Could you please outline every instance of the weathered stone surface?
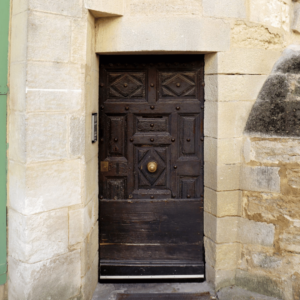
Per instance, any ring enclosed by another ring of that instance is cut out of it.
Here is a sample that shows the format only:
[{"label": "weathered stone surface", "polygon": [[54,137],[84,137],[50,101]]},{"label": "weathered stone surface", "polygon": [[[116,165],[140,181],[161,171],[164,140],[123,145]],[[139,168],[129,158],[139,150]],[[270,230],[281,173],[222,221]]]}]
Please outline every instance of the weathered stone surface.
[{"label": "weathered stone surface", "polygon": [[256,140],[246,139],[244,146],[244,155],[246,162],[254,161],[264,163],[274,163],[279,164],[280,162],[285,163],[300,163],[300,140],[294,139],[271,139],[266,139]]},{"label": "weathered stone surface", "polygon": [[85,276],[85,275],[92,266],[93,264],[94,259],[97,253],[99,246],[99,242],[98,244],[99,238],[98,239],[99,230],[99,226],[97,222],[94,227],[90,233],[85,239],[82,245],[81,254],[81,276]]},{"label": "weathered stone surface", "polygon": [[296,253],[300,253],[300,224],[297,225],[299,226],[292,226],[284,231],[284,232],[280,234],[279,238],[279,242],[280,248],[287,251]]},{"label": "weathered stone surface", "polygon": [[277,61],[281,54],[281,51],[260,49],[248,49],[239,48],[229,50],[231,51],[214,53],[205,55],[205,74],[216,74],[220,73],[225,74],[254,74],[269,75],[272,69],[275,62]]},{"label": "weathered stone surface", "polygon": [[263,85],[265,80],[267,79],[266,75],[206,75],[205,80],[205,100],[208,101],[254,101],[257,97],[260,90]]},{"label": "weathered stone surface", "polygon": [[90,233],[98,218],[98,199],[95,194],[93,199],[83,208],[71,210],[69,212],[69,244],[74,245],[83,241],[88,234]]},{"label": "weathered stone surface", "polygon": [[70,152],[72,156],[80,156],[84,154],[85,144],[85,121],[84,117],[80,116],[72,116],[70,119]]},{"label": "weathered stone surface", "polygon": [[231,36],[232,46],[236,48],[249,48],[272,49],[281,49],[283,41],[282,35],[276,31],[273,31],[263,26],[253,25],[247,24],[247,25],[243,22],[236,22],[236,23],[231,32]]},{"label": "weathered stone surface", "polygon": [[292,25],[291,27],[294,32],[300,33],[300,8],[299,3],[296,3],[294,7],[294,16],[293,20]]},{"label": "weathered stone surface", "polygon": [[252,107],[253,103],[252,101],[220,102],[207,101],[205,103],[204,130],[205,136],[208,136],[216,138],[231,138],[235,137],[238,138],[243,136],[243,132],[250,112]]},{"label": "weathered stone surface", "polygon": [[82,91],[57,91],[37,90],[39,91],[33,90],[27,91],[26,108],[28,112],[68,112],[77,111],[82,108]]},{"label": "weathered stone surface", "polygon": [[243,19],[246,18],[246,10],[245,1],[241,0],[231,0],[224,2],[226,1],[218,0],[203,0],[203,12],[204,16],[216,17],[233,18]]},{"label": "weathered stone surface", "polygon": [[236,164],[226,164],[218,165],[214,163],[206,162],[204,172],[204,182],[205,186],[211,189],[219,191],[230,190],[235,190],[239,189],[240,173],[240,165]]},{"label": "weathered stone surface", "polygon": [[86,183],[85,181],[86,187],[86,196],[85,203],[88,203],[95,194],[97,194],[98,188],[98,157],[93,157],[88,163],[87,161],[85,173],[86,173]]},{"label": "weathered stone surface", "polygon": [[55,210],[48,212],[29,216],[25,216],[16,212],[12,209],[9,210],[9,254],[16,259],[29,263],[34,263],[55,257],[68,252],[68,210],[66,209]]},{"label": "weathered stone surface", "polygon": [[68,299],[80,293],[81,280],[80,273],[80,251],[74,251],[49,260],[32,264],[27,264],[9,257],[9,299],[14,300],[25,300],[48,299],[59,300]]},{"label": "weathered stone surface", "polygon": [[212,163],[223,164],[227,164],[240,163],[241,161],[242,138],[220,139],[212,138],[206,136],[204,144],[204,157],[205,161],[208,161]]},{"label": "weathered stone surface", "polygon": [[238,217],[228,217],[218,218],[206,212],[204,214],[204,232],[206,237],[210,238],[213,242],[218,243],[232,243],[239,242],[238,234],[239,222],[240,218]]},{"label": "weathered stone surface", "polygon": [[253,22],[275,27],[282,28],[288,31],[290,22],[289,17],[289,5],[287,1],[281,0],[250,0],[250,21]]},{"label": "weathered stone surface", "polygon": [[201,12],[201,3],[196,0],[155,0],[157,1],[149,0],[140,1],[138,0],[131,0],[129,5],[130,15],[154,15],[158,14],[171,15],[185,15],[183,14],[192,15],[199,15]]},{"label": "weathered stone surface", "polygon": [[283,296],[281,289],[281,284],[283,283],[280,278],[273,278],[259,274],[251,273],[241,270],[238,269],[236,272],[236,285],[246,289],[247,290],[273,297],[276,297],[282,300]]},{"label": "weathered stone surface", "polygon": [[[174,52],[195,51],[193,52],[214,51],[227,51],[230,45],[230,25],[222,20],[213,19],[207,18],[182,16],[160,18],[153,16],[145,18],[144,16],[136,16],[132,17],[127,17],[98,20],[96,24],[96,53],[109,53],[128,52],[133,53],[138,51],[143,52],[166,52],[164,51]],[[109,38],[114,35],[114,39]],[[133,30],[135,34],[131,34]]]},{"label": "weathered stone surface", "polygon": [[239,220],[238,229],[238,239],[241,243],[246,244],[257,244],[265,246],[273,246],[275,233],[275,227],[273,224],[269,224],[265,223],[252,221],[244,218],[240,218]]},{"label": "weathered stone surface", "polygon": [[241,168],[240,186],[242,190],[253,191],[269,192],[273,192],[277,193],[280,192],[280,179],[279,172],[280,168],[274,167],[247,167],[245,166]]},{"label": "weathered stone surface", "polygon": [[283,137],[287,136],[296,137],[300,136],[300,119],[299,115],[300,107],[299,97],[300,93],[299,76],[294,74],[300,74],[300,50],[299,46],[291,46],[286,50],[285,50],[282,56],[277,62],[274,67],[272,73],[264,85],[252,110],[246,125],[245,132],[252,135],[283,136]]},{"label": "weathered stone surface", "polygon": [[28,215],[51,210],[69,206],[81,203],[82,168],[80,160],[73,160],[75,161],[40,163],[42,164],[33,164],[26,167],[17,163],[11,162],[10,169],[10,184],[9,188],[10,202],[11,207],[20,213]]},{"label": "weathered stone surface", "polygon": [[223,300],[278,300],[278,298],[271,297],[252,292],[246,290],[235,286],[234,287],[230,286],[232,287],[226,287],[222,289],[218,292],[218,299]]},{"label": "weathered stone surface", "polygon": [[49,160],[62,159],[68,157],[67,146],[67,118],[65,115],[57,114],[58,115],[50,114],[33,114],[27,119],[26,134],[26,142],[27,160],[31,162],[36,161],[45,161]]},{"label": "weathered stone surface", "polygon": [[244,207],[248,215],[252,216],[257,215],[261,215],[263,219],[269,222],[273,222],[280,216],[286,216],[295,219],[300,219],[299,196],[294,195],[284,196],[279,194],[265,193],[260,193],[244,192],[243,194],[244,200],[243,198]]},{"label": "weathered stone surface", "polygon": [[50,1],[38,0],[29,0],[29,8],[33,10],[35,10],[54,13],[64,15],[75,17],[81,17],[82,15],[82,0],[54,0]]},{"label": "weathered stone surface", "polygon": [[86,63],[87,45],[87,43],[91,41],[93,39],[90,39],[87,35],[87,31],[88,23],[86,19],[82,19],[73,19],[71,23],[71,35],[70,33],[71,39],[71,61],[75,63]]},{"label": "weathered stone surface", "polygon": [[287,177],[288,185],[295,189],[300,189],[300,169],[291,169],[286,171]]},{"label": "weathered stone surface", "polygon": [[98,280],[98,265],[99,261],[98,252],[95,257],[91,267],[84,277],[82,279],[82,289],[83,299],[92,299],[93,295],[94,292],[97,286]]},{"label": "weathered stone surface", "polygon": [[242,211],[241,196],[241,191],[229,191],[217,192],[209,188],[205,188],[204,195],[204,210],[209,213],[213,215],[218,217],[231,216],[241,216]]},{"label": "weathered stone surface", "polygon": [[280,257],[270,256],[268,254],[261,252],[255,252],[257,253],[253,253],[251,256],[254,266],[265,269],[271,269],[278,268],[280,267],[282,263],[282,259]]},{"label": "weathered stone surface", "polygon": [[35,89],[60,90],[72,90],[81,91],[81,69],[80,65],[63,63],[39,62],[30,62],[27,66],[27,86],[28,90]]},{"label": "weathered stone surface", "polygon": [[206,280],[211,283],[214,287],[216,291],[228,286],[232,286],[235,285],[235,275],[236,271],[235,269],[231,270],[216,270],[207,263],[206,266]]},{"label": "weathered stone surface", "polygon": [[293,300],[300,300],[300,274],[295,272],[292,277],[292,284],[293,296]]},{"label": "weathered stone surface", "polygon": [[205,250],[206,262],[216,270],[231,270],[235,269],[240,258],[241,252],[241,244],[237,243],[223,244],[217,244],[208,238],[205,237],[204,242],[205,246]]},{"label": "weathered stone surface", "polygon": [[50,14],[41,13],[35,12],[30,12],[28,19],[28,23],[27,58],[31,60],[41,60],[61,62],[68,62],[70,55],[70,44],[71,26],[70,19],[66,17]]}]

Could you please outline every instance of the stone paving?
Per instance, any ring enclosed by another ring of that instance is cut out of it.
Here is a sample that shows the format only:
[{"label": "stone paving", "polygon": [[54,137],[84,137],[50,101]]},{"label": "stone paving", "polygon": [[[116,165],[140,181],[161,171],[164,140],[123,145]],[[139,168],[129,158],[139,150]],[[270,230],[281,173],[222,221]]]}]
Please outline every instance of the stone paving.
[{"label": "stone paving", "polygon": [[250,292],[240,288],[236,287],[228,287],[221,290],[217,293],[215,293],[211,285],[205,281],[201,283],[147,283],[105,284],[104,283],[98,284],[92,300],[115,300],[118,293],[177,293],[199,293],[210,292],[212,299],[225,300],[278,300],[280,299],[265,296]]}]

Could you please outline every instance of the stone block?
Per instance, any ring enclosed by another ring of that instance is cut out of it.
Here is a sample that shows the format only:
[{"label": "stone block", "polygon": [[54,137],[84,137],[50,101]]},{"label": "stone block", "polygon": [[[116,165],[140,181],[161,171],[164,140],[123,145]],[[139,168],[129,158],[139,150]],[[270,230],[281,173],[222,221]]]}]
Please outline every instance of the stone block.
[{"label": "stone block", "polygon": [[12,15],[16,15],[27,10],[28,10],[29,2],[29,0],[15,0],[14,2],[13,0],[12,7]]},{"label": "stone block", "polygon": [[204,16],[214,17],[221,18],[232,18],[245,19],[246,17],[246,8],[245,1],[243,0],[230,0],[226,1],[218,0],[203,0],[203,12]]},{"label": "stone block", "polygon": [[98,157],[95,157],[86,163],[86,169],[85,173],[86,179],[85,183],[86,187],[86,196],[85,203],[89,202],[94,195],[98,193]]},{"label": "stone block", "polygon": [[[10,44],[11,42],[10,49],[10,58],[11,62],[22,62],[26,61],[27,55],[27,48],[28,26],[28,13],[25,9],[24,11],[12,16],[11,25],[11,37]],[[15,4],[14,2],[13,7]]]},{"label": "stone block", "polygon": [[12,209],[10,209],[8,218],[9,230],[9,254],[16,259],[28,263],[35,263],[64,254],[68,252],[68,210],[66,209],[55,210],[48,212],[27,216],[18,213]]},{"label": "stone block", "polygon": [[268,253],[260,252],[255,252],[251,254],[252,261],[254,266],[256,267],[270,270],[271,269],[276,269],[280,267],[282,263],[283,259],[282,258],[278,256],[268,255]]},{"label": "stone block", "polygon": [[92,13],[95,18],[106,17],[120,16],[123,15],[124,11],[124,4],[125,6],[124,0],[113,0],[109,1],[103,0],[84,0],[85,7]]},{"label": "stone block", "polygon": [[287,181],[288,186],[293,188],[294,189],[300,189],[300,169],[293,168],[286,171]]},{"label": "stone block", "polygon": [[272,30],[272,28],[260,25],[250,24],[246,24],[243,22],[236,22],[234,26],[231,31],[231,44],[232,48],[251,48],[271,50],[281,50],[283,42],[283,37],[282,33],[277,30]]},{"label": "stone block", "polygon": [[217,217],[234,216],[241,216],[242,212],[242,196],[240,191],[229,191],[217,192],[209,188],[205,188],[204,195],[204,210],[209,213]]},{"label": "stone block", "polygon": [[267,78],[267,75],[205,75],[205,100],[208,101],[255,101],[263,85]]},{"label": "stone block", "polygon": [[270,139],[254,140],[247,138],[244,144],[244,157],[246,162],[254,161],[264,163],[274,163],[279,164],[280,162],[287,163],[300,163],[300,141],[295,139],[282,139],[278,140]]},{"label": "stone block", "polygon": [[14,300],[58,299],[68,299],[79,294],[81,285],[80,266],[80,251],[74,251],[49,260],[44,261],[32,264],[28,264],[17,260],[9,256],[9,299]]},{"label": "stone block", "polygon": [[275,63],[281,55],[281,51],[261,49],[247,49],[239,48],[226,52],[221,52],[210,54],[205,55],[205,73],[206,75],[219,73],[224,74],[254,74],[269,75]]},{"label": "stone block", "polygon": [[202,12],[201,6],[201,2],[193,0],[155,0],[157,1],[147,0],[142,1],[136,0],[132,0],[129,7],[130,15],[198,15]]},{"label": "stone block", "polygon": [[216,270],[232,270],[236,268],[241,256],[241,244],[237,243],[223,244],[217,244],[208,238],[205,237],[204,240],[205,249],[206,263],[207,263]]},{"label": "stone block", "polygon": [[239,180],[240,182],[240,165],[236,164],[230,164],[226,165],[226,164],[219,165],[209,162],[205,162],[204,175],[204,182],[205,186],[214,190],[221,191],[235,190],[239,189],[240,185]]},{"label": "stone block", "polygon": [[99,226],[97,222],[94,227],[90,233],[85,239],[82,246],[81,253],[81,277],[85,276],[89,269],[93,266],[93,262],[99,248],[99,238],[98,233],[99,235]]},{"label": "stone block", "polygon": [[206,212],[204,212],[204,230],[205,236],[209,238],[216,243],[234,243],[239,241],[238,238],[238,229],[240,217],[228,217],[218,218]]},{"label": "stone block", "polygon": [[271,192],[280,193],[280,179],[279,172],[280,168],[274,167],[249,167],[243,166],[241,169],[241,174],[240,178],[241,178],[240,186],[242,190],[250,191],[267,192]]},{"label": "stone block", "polygon": [[74,205],[81,203],[82,172],[82,168],[80,160],[73,160],[75,161],[55,162],[33,164],[26,167],[14,162],[10,162],[9,174],[10,182],[9,188],[10,202],[10,206],[17,211],[23,214],[28,215]]},{"label": "stone block", "polygon": [[88,234],[90,233],[98,218],[98,198],[96,194],[91,201],[83,208],[71,210],[69,212],[69,244],[74,245],[83,241]]},{"label": "stone block", "polygon": [[268,296],[275,297],[279,299],[284,299],[282,291],[282,285],[284,285],[284,279],[282,278],[269,275],[258,274],[252,273],[238,269],[237,268],[236,275],[236,285],[251,291]]},{"label": "stone block", "polygon": [[[230,24],[222,20],[212,19],[208,18],[180,16],[163,18],[152,16],[146,18],[142,16],[131,17],[99,19],[96,24],[96,53],[115,53],[122,52],[133,53],[138,51],[146,53],[150,51],[159,53],[167,51],[172,52],[182,52],[189,51],[194,52],[217,51],[225,51],[229,49],[230,45]],[[114,39],[110,38],[114,35]]]},{"label": "stone block", "polygon": [[10,109],[22,112],[24,112],[26,107],[26,63],[21,62],[23,63],[11,63],[10,66]]},{"label": "stone block", "polygon": [[242,144],[242,138],[219,139],[208,137],[206,136],[204,144],[204,160],[212,163],[223,164],[235,164],[241,162]]},{"label": "stone block", "polygon": [[69,16],[76,17],[80,17],[82,16],[83,6],[82,0],[54,0],[50,1],[38,0],[29,0],[29,8],[33,10],[41,11],[51,13]]},{"label": "stone block", "polygon": [[289,32],[290,22],[290,11],[289,13],[290,8],[290,4],[288,1],[276,0],[268,1],[270,0],[250,0],[250,21],[256,23],[264,24],[265,25],[284,29]]},{"label": "stone block", "polygon": [[292,25],[291,27],[294,32],[300,33],[300,7],[299,3],[296,3],[294,7],[294,16],[293,20]]},{"label": "stone block", "polygon": [[99,262],[98,253],[97,253],[92,264],[92,266],[90,269],[82,279],[82,289],[83,299],[91,299],[93,298],[93,294],[97,286],[98,282],[98,264]]},{"label": "stone block", "polygon": [[239,222],[238,235],[238,240],[243,244],[254,244],[271,247],[273,246],[275,234],[275,226],[272,224],[263,223],[261,222],[257,222],[243,218],[240,218]]},{"label": "stone block", "polygon": [[9,116],[9,133],[10,133],[8,137],[9,147],[8,157],[16,162],[20,162],[24,163],[26,160],[26,118],[24,114],[23,113],[15,112],[11,112]]},{"label": "stone block", "polygon": [[87,38],[87,31],[88,23],[86,19],[85,18],[83,19],[73,19],[71,23],[71,61],[75,63],[80,63],[84,64],[86,61],[87,42],[91,43],[92,39]]},{"label": "stone block", "polygon": [[216,270],[207,263],[206,264],[206,279],[209,283],[213,284],[215,290],[217,291],[225,287],[235,285],[235,275],[236,271],[235,269],[231,270]]},{"label": "stone block", "polygon": [[84,154],[85,144],[85,129],[86,131],[85,124],[85,118],[82,116],[71,116],[70,119],[70,152],[71,156],[81,156]]},{"label": "stone block", "polygon": [[26,105],[27,112],[70,112],[77,111],[83,109],[82,91],[55,90],[51,91],[47,90],[29,90],[27,93]]},{"label": "stone block", "polygon": [[218,102],[206,101],[205,104],[204,130],[205,136],[208,136],[216,138],[238,138],[243,136],[244,129],[254,102],[249,101],[223,102]]},{"label": "stone block", "polygon": [[6,283],[7,284],[0,285],[0,300],[8,300],[8,284]]},{"label": "stone block", "polygon": [[69,18],[52,14],[35,12],[30,12],[28,20],[28,30],[27,57],[29,60],[46,61],[65,62],[69,61],[70,55],[70,47],[71,23]]},{"label": "stone block", "polygon": [[281,249],[286,251],[296,253],[300,253],[300,240],[299,225],[297,226],[294,225],[287,229],[282,232],[279,237],[279,244]]},{"label": "stone block", "polygon": [[26,139],[27,141],[26,146],[27,160],[31,162],[36,161],[45,161],[49,160],[62,159],[68,157],[67,146],[67,136],[68,132],[67,125],[67,118],[65,115],[57,114],[32,114],[27,118]]},{"label": "stone block", "polygon": [[76,64],[59,63],[45,62],[29,62],[27,66],[27,91],[33,90],[51,90],[55,91],[57,90],[80,91],[82,87],[81,84],[82,77],[81,66]]}]

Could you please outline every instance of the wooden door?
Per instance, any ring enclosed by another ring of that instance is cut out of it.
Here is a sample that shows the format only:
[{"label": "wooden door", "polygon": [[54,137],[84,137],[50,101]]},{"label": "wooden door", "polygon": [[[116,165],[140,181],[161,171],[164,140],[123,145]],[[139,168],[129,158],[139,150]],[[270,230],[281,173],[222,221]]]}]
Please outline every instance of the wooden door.
[{"label": "wooden door", "polygon": [[100,235],[100,278],[151,278],[179,277],[188,278],[204,277],[203,232],[203,152],[204,60],[202,55],[176,56],[100,56],[100,124],[99,167]]}]

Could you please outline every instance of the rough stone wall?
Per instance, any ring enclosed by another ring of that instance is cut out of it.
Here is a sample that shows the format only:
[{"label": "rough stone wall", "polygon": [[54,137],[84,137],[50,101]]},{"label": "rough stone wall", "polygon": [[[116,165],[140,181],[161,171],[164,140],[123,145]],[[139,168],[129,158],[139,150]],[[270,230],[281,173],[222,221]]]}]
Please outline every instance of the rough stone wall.
[{"label": "rough stone wall", "polygon": [[9,232],[8,261],[8,300],[66,299],[91,299],[98,280],[98,164],[97,160],[98,146],[91,143],[91,113],[98,111],[98,71],[99,62],[95,52],[94,18],[88,11],[81,0],[53,1],[36,0],[24,1],[13,0],[12,4],[9,121],[8,139],[9,143],[8,166],[8,228]]},{"label": "rough stone wall", "polygon": [[[263,224],[262,232],[263,236],[273,242],[267,245],[259,241],[255,243],[246,243],[242,245],[241,259],[236,275],[236,283],[241,286],[268,295],[288,300],[300,299],[300,208],[299,204],[300,188],[300,137],[299,126],[300,122],[299,107],[299,83],[298,79],[300,72],[300,46],[291,46],[285,51],[274,67],[271,74],[266,81],[250,114],[245,131],[248,136],[245,141],[244,148],[244,156],[245,164],[242,169],[241,182],[241,189],[243,189],[243,218]],[[270,226],[273,230],[269,231]]]}]

